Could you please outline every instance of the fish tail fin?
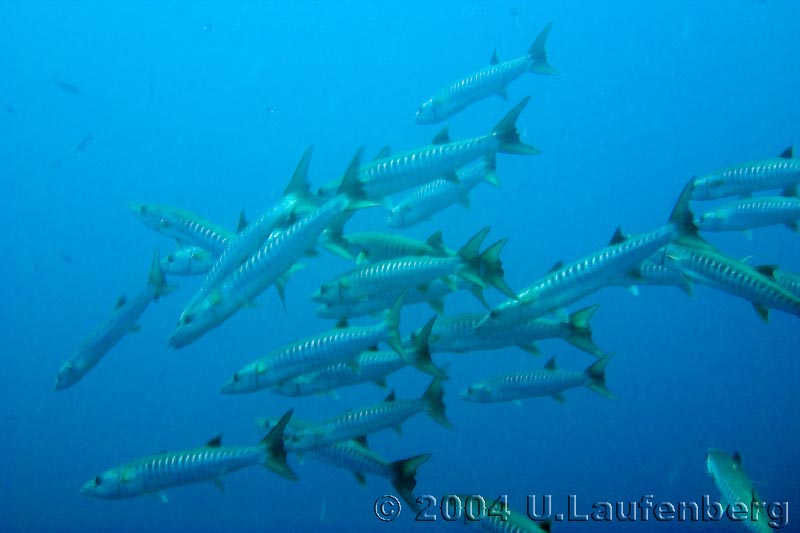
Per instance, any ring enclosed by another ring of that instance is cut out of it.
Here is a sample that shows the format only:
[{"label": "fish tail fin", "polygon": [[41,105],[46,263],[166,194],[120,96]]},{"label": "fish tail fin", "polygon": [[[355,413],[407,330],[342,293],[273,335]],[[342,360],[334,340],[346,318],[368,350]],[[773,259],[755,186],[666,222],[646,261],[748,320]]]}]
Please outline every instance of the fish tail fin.
[{"label": "fish tail fin", "polygon": [[430,335],[437,316],[433,316],[414,338],[414,345],[413,352],[410,356],[410,363],[419,370],[437,378],[443,379],[447,379],[446,373],[442,370],[434,365],[431,358],[429,343]]},{"label": "fish tail fin", "polygon": [[157,300],[162,296],[169,294],[175,291],[178,287],[167,284],[166,279],[161,268],[159,252],[158,248],[155,248],[148,277],[148,286],[152,288],[154,292],[153,298]]},{"label": "fish tail fin", "polygon": [[368,207],[373,207],[380,204],[375,202],[367,201],[362,182],[359,178],[359,171],[364,150],[363,145],[356,152],[350,162],[337,192],[338,194],[346,196],[349,200],[348,209],[350,211]]},{"label": "fish tail fin", "polygon": [[599,305],[594,305],[572,313],[569,317],[569,332],[565,340],[574,346],[590,354],[600,357],[604,354],[592,340],[592,330],[589,321],[599,307]]},{"label": "fish tail fin", "polygon": [[261,441],[265,448],[266,454],[264,462],[264,466],[284,478],[294,481],[298,479],[295,473],[291,470],[286,461],[287,454],[284,445],[284,431],[293,413],[293,409],[289,409]]},{"label": "fish tail fin", "polygon": [[609,399],[615,399],[614,394],[606,388],[605,379],[605,369],[612,355],[613,354],[607,354],[591,365],[584,371],[589,379],[589,381],[586,386],[593,391]]},{"label": "fish tail fin", "polygon": [[391,483],[398,493],[409,506],[415,509],[418,507],[412,493],[417,483],[416,478],[416,470],[432,456],[429,454],[422,454],[416,456],[390,463],[391,479]]},{"label": "fish tail fin", "polygon": [[679,232],[681,237],[693,237],[698,238],[698,228],[694,221],[694,215],[690,208],[690,203],[694,189],[694,179],[687,181],[669,217],[668,222],[675,225]]},{"label": "fish tail fin", "polygon": [[458,275],[466,281],[482,288],[487,287],[486,283],[481,275],[481,260],[480,247],[486,236],[490,230],[490,227],[484,227],[469,240],[457,253],[462,263],[462,267]]},{"label": "fish tail fin", "polygon": [[444,393],[442,385],[442,380],[438,378],[434,379],[424,393],[422,399],[426,402],[428,415],[437,423],[448,429],[452,429],[452,426],[446,416],[445,409],[445,405],[443,401]]},{"label": "fish tail fin", "polygon": [[351,213],[346,212],[341,214],[333,220],[323,232],[324,238],[321,243],[321,246],[338,257],[350,261],[356,261],[356,257],[348,250],[346,241],[343,234],[344,225],[351,219]]},{"label": "fish tail fin", "polygon": [[492,132],[499,141],[498,152],[509,154],[528,155],[536,155],[542,152],[534,147],[522,143],[520,139],[516,124],[518,118],[530,99],[529,95],[519,103],[493,128]]},{"label": "fish tail fin", "polygon": [[517,295],[508,285],[504,278],[504,272],[500,258],[500,254],[508,239],[500,239],[479,255],[481,274],[486,283],[493,286],[510,298],[517,299]]},{"label": "fish tail fin", "polygon": [[545,26],[531,46],[528,51],[532,64],[529,70],[534,73],[546,75],[555,75],[559,72],[547,63],[547,57],[545,49],[545,45],[552,27],[552,21]]},{"label": "fish tail fin", "polygon": [[495,187],[500,187],[500,183],[496,173],[496,154],[492,152],[488,154],[484,157],[485,174],[483,178],[484,181]]},{"label": "fish tail fin", "polygon": [[397,299],[389,310],[385,318],[385,323],[387,331],[387,344],[406,361],[407,357],[403,348],[401,337],[399,331],[400,312],[406,295],[406,290]]},{"label": "fish tail fin", "polygon": [[693,297],[693,286],[690,280],[684,275],[682,275],[679,282],[678,288],[685,294],[690,297]]}]

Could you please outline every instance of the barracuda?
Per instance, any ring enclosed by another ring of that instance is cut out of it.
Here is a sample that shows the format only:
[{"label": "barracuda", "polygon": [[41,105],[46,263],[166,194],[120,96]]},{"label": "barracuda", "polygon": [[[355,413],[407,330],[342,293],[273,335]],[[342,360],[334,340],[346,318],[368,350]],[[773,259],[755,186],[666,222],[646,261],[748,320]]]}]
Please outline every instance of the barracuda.
[{"label": "barracuda", "polygon": [[800,183],[800,159],[794,158],[793,147],[788,147],[779,157],[760,161],[741,164],[695,178],[694,200],[712,200],[732,196],[748,194],[752,192],[775,189],[782,190]]},{"label": "barracuda", "polygon": [[298,212],[308,210],[307,201],[310,189],[307,178],[308,168],[313,148],[309,146],[304,153],[280,201],[230,239],[228,245],[204,280],[200,288],[183,310],[182,316],[191,313],[194,307],[249,257],[259,249],[274,230],[286,226]]},{"label": "barracuda", "polygon": [[592,333],[589,321],[599,306],[595,305],[571,314],[567,320],[553,320],[545,318],[536,319],[529,322],[510,326],[476,328],[475,325],[483,318],[483,314],[464,314],[451,317],[439,317],[431,334],[430,348],[432,352],[454,352],[458,353],[487,350],[492,350],[515,346],[534,354],[539,353],[534,341],[555,338],[560,338],[586,352],[599,357],[604,353],[592,342]]},{"label": "barracuda", "polygon": [[476,102],[494,95],[507,99],[506,89],[509,84],[525,73],[529,72],[538,74],[553,75],[558,73],[547,62],[545,45],[553,23],[548,23],[531,46],[527,55],[500,63],[495,50],[492,55],[490,65],[458,81],[443,89],[419,106],[415,119],[417,124],[433,124],[444,120],[456,114]]},{"label": "barracuda", "polygon": [[381,386],[386,386],[385,378],[390,374],[410,365],[427,374],[444,379],[446,378],[445,373],[434,365],[431,359],[428,344],[431,329],[435,320],[434,316],[411,342],[410,348],[405,349],[406,358],[393,351],[365,351],[352,361],[336,363],[316,371],[293,378],[277,385],[272,390],[284,396],[307,396],[329,392],[336,389],[359,384],[374,382]]},{"label": "barracuda", "polygon": [[678,270],[691,280],[723,291],[747,300],[751,303],[761,319],[767,321],[770,308],[777,309],[800,317],[800,299],[778,284],[772,276],[772,267],[767,267],[760,270],[749,266],[742,262],[726,256],[698,237],[687,237],[664,248],[661,261],[664,266]]},{"label": "barracuda", "polygon": [[347,210],[358,208],[361,194],[355,173],[358,163],[358,153],[351,163],[339,194],[283,231],[277,232],[270,236],[262,247],[193,308],[192,312],[182,316],[176,330],[170,338],[169,343],[174,348],[184,347],[225,321],[243,307],[249,304],[270,285],[277,282],[283,284],[286,275],[290,274],[297,261],[315,245],[320,234],[333,220]]},{"label": "barracuda", "polygon": [[153,257],[146,287],[135,297],[130,300],[120,297],[112,314],[90,337],[85,340],[75,354],[60,368],[54,390],[62,390],[75,384],[97,365],[104,355],[110,350],[127,334],[138,329],[136,323],[152,301],[173,291],[174,287],[167,285],[161,268],[157,249]]},{"label": "barracuda", "polygon": [[639,294],[639,285],[660,286],[671,286],[679,289],[688,296],[693,296],[693,289],[691,283],[682,272],[666,267],[651,260],[647,259],[632,271],[614,282],[613,285],[625,287],[635,295]]},{"label": "barracuda", "polygon": [[441,231],[434,232],[425,242],[405,236],[379,232],[365,232],[342,234],[342,227],[331,227],[325,231],[322,246],[337,255],[347,260],[353,260],[359,263],[365,261],[374,262],[408,256],[430,256],[441,257],[451,256],[455,253],[445,248]]},{"label": "barracuda", "polygon": [[777,270],[777,267],[773,265],[762,265],[755,268],[760,272],[764,272],[773,277],[778,284],[799,298],[800,298],[800,274],[798,274],[781,270]]},{"label": "barracuda", "polygon": [[222,393],[246,393],[280,385],[288,380],[336,363],[348,361],[355,367],[353,360],[366,350],[384,342],[405,359],[405,356],[398,330],[400,310],[402,303],[402,297],[395,304],[388,314],[384,322],[376,326],[343,327],[289,344],[247,365],[235,373],[222,389]]},{"label": "barracuda", "polygon": [[752,481],[748,477],[742,468],[742,458],[737,452],[732,455],[714,448],[708,450],[706,457],[707,471],[720,492],[726,505],[741,503],[745,504],[749,512],[748,517],[744,522],[748,529],[757,533],[766,533],[774,530],[769,525],[770,519],[766,511],[762,507],[762,500],[756,491]]},{"label": "barracuda", "polygon": [[464,165],[489,154],[500,153],[527,155],[535,155],[541,153],[537,149],[521,143],[515,122],[531,97],[526,97],[499,122],[492,131],[482,136],[459,141],[451,142],[445,127],[437,136],[432,144],[422,148],[375,160],[361,168],[360,176],[366,196],[371,199],[379,199],[425,183],[443,176],[455,180],[456,171]]},{"label": "barracuda", "polygon": [[209,441],[205,447],[165,453],[143,458],[108,470],[83,485],[81,492],[86,495],[108,499],[120,499],[140,496],[146,494],[156,494],[166,503],[166,498],[160,491],[173,487],[208,481],[221,488],[220,477],[248,466],[261,464],[284,478],[292,480],[297,479],[286,463],[286,453],[283,446],[284,430],[293,412],[289,410],[258,446],[234,447],[222,447],[220,435]]},{"label": "barracuda", "polygon": [[465,400],[482,403],[504,402],[536,397],[550,396],[560,402],[564,402],[563,392],[568,389],[585,386],[595,392],[610,399],[614,399],[613,394],[605,387],[605,368],[610,359],[611,355],[606,355],[581,372],[560,370],[556,367],[555,358],[550,359],[542,371],[524,371],[498,376],[472,385],[460,396]]},{"label": "barracuda", "polygon": [[203,274],[209,272],[218,259],[215,256],[203,249],[195,246],[176,249],[172,252],[162,259],[160,265],[162,270],[165,274],[185,276],[191,276]]},{"label": "barracuda", "polygon": [[183,245],[197,246],[209,252],[217,257],[223,253],[234,233],[229,231],[190,212],[169,207],[151,204],[131,203],[130,209],[138,219],[153,230],[175,239]]},{"label": "barracuda", "polygon": [[705,212],[701,215],[698,225],[701,231],[742,231],[774,225],[785,225],[795,232],[800,231],[800,200],[797,196],[796,187],[784,191],[784,196],[754,197],[742,199]]},{"label": "barracuda", "polygon": [[671,214],[667,225],[646,234],[624,238],[619,228],[614,234],[608,246],[582,259],[565,266],[557,263],[547,275],[518,294],[516,299],[509,299],[491,311],[475,327],[484,327],[489,324],[507,325],[529,321],[560,309],[624,278],[655,252],[684,234],[697,234],[689,206],[693,185],[690,181],[682,192]]},{"label": "barracuda", "polygon": [[333,305],[348,302],[352,303],[387,292],[414,288],[429,283],[436,279],[457,275],[475,285],[482,288],[490,284],[510,295],[514,293],[505,285],[499,253],[507,240],[500,240],[482,253],[478,251],[490,228],[483,229],[474,236],[452,257],[432,257],[426,256],[406,257],[369,264],[350,271],[324,284],[312,295],[315,301]]},{"label": "barracuda", "polygon": [[495,159],[493,154],[480,161],[472,163],[456,172],[457,182],[441,178],[432,181],[419,187],[392,209],[386,223],[391,227],[401,229],[410,227],[429,219],[435,214],[457,203],[469,208],[469,195],[471,190],[480,183],[484,181],[494,186],[499,186],[495,171]]},{"label": "barracuda", "polygon": [[[366,483],[365,473],[387,478],[410,507],[417,508],[412,492],[416,485],[416,472],[419,467],[430,458],[431,454],[424,454],[393,462],[388,462],[368,447],[366,435],[356,439],[335,443],[330,446],[309,450],[303,453],[303,457],[309,457],[320,462],[351,471],[361,485]],[[310,422],[293,420],[287,428],[285,433],[288,439],[296,432],[312,425]],[[276,425],[276,419],[261,419],[257,421],[258,427],[268,431]]]},{"label": "barracuda", "polygon": [[401,424],[410,417],[425,412],[439,424],[449,429],[451,425],[445,416],[445,406],[442,400],[444,394],[440,381],[437,377],[431,384],[421,398],[413,400],[396,400],[393,390],[384,401],[369,407],[350,411],[322,422],[308,426],[290,436],[286,442],[287,449],[298,452],[332,445],[337,442],[350,440],[388,428],[394,428],[399,431]]}]

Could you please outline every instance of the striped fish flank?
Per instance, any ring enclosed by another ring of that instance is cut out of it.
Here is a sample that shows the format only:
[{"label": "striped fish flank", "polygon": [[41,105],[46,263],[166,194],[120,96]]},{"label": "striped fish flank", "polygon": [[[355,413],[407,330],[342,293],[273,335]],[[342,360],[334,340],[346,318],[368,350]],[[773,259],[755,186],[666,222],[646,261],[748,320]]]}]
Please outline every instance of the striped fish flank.
[{"label": "striped fish flank", "polygon": [[724,231],[741,231],[775,225],[785,225],[794,231],[800,230],[800,199],[796,195],[796,190],[786,192],[786,196],[751,197],[732,202],[702,213],[699,220],[698,225],[701,231],[719,232]]},{"label": "striped fish flank", "polygon": [[169,207],[152,204],[132,203],[128,206],[137,218],[153,230],[175,239],[184,245],[196,246],[208,251],[217,257],[225,250],[234,233],[227,230],[190,212]]}]

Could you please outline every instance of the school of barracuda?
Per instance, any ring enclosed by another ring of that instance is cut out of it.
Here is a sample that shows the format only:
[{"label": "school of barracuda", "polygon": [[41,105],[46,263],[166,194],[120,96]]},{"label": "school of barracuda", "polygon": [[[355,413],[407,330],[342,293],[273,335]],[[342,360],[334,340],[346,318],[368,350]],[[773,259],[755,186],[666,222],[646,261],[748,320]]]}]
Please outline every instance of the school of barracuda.
[{"label": "school of barracuda", "polygon": [[[406,419],[423,412],[440,426],[451,428],[445,412],[446,370],[436,365],[435,354],[446,352],[460,353],[516,346],[535,354],[537,340],[559,338],[597,359],[582,370],[557,369],[555,360],[526,372],[481,376],[459,396],[469,402],[513,402],[545,395],[563,403],[567,389],[585,387],[608,399],[614,396],[605,386],[606,367],[613,357],[593,343],[590,320],[599,307],[589,304],[569,315],[565,310],[608,286],[669,285],[691,295],[694,283],[705,285],[749,301],[764,322],[771,308],[800,316],[800,275],[779,270],[773,265],[753,266],[727,256],[704,240],[699,232],[745,231],[776,224],[800,231],[800,163],[790,148],[773,158],[746,163],[689,179],[662,227],[631,237],[616,229],[608,245],[568,264],[559,264],[521,290],[512,290],[504,280],[500,253],[508,243],[504,238],[485,246],[490,228],[475,228],[473,237],[456,249],[447,248],[439,231],[424,242],[390,232],[347,233],[344,227],[362,209],[389,208],[386,225],[397,230],[408,228],[457,204],[468,206],[470,192],[482,182],[500,186],[494,169],[497,154],[536,155],[540,151],[520,141],[516,123],[530,101],[526,96],[483,136],[452,141],[445,126],[428,145],[393,155],[387,146],[371,161],[363,161],[363,149],[357,150],[342,176],[312,192],[307,176],[313,149],[305,151],[279,202],[248,223],[242,214],[237,232],[230,231],[185,210],[153,204],[130,203],[131,212],[148,227],[178,242],[178,247],[162,258],[155,252],[145,288],[131,300],[120,299],[110,317],[85,341],[58,371],[56,390],[75,386],[135,325],[150,303],[175,291],[164,276],[204,276],[198,290],[187,300],[168,345],[179,350],[234,317],[274,284],[283,301],[288,278],[301,267],[313,268],[313,259],[306,257],[317,245],[354,263],[352,268],[328,279],[311,297],[318,305],[318,316],[338,321],[330,331],[314,332],[287,345],[266,347],[266,354],[220,380],[222,394],[245,394],[267,389],[288,397],[311,396],[362,383],[385,383],[386,376],[409,365],[431,383],[421,398],[396,397],[394,391],[381,403],[358,407],[326,420],[306,421],[292,417],[292,411],[257,421],[267,433],[262,443],[223,447],[218,436],[202,447],[148,456],[107,470],[83,484],[82,493],[111,500],[151,493],[165,499],[162,489],[204,481],[220,485],[221,476],[251,465],[262,465],[289,480],[298,479],[286,462],[287,452],[299,453],[353,472],[362,483],[366,473],[386,478],[413,509],[417,469],[431,457],[421,452],[391,462],[367,447],[367,435],[389,428],[398,429]],[[544,50],[552,24],[546,24],[526,55],[500,63],[495,52],[489,65],[437,92],[421,104],[415,118],[418,124],[438,123],[495,94],[506,99],[506,86],[524,74],[557,75]],[[737,465],[740,458],[712,449],[708,468],[723,493],[751,485]],[[421,330],[403,340],[398,329],[402,306],[429,304],[434,314]],[[484,311],[445,315],[444,300],[457,291],[470,291]],[[491,520],[481,523],[490,531],[511,525],[518,531],[549,530],[550,524],[512,518],[509,523]],[[508,299],[490,309],[483,293],[495,289]],[[689,203],[712,200],[723,202],[695,216]],[[350,326],[347,320],[372,316],[370,325]]]}]

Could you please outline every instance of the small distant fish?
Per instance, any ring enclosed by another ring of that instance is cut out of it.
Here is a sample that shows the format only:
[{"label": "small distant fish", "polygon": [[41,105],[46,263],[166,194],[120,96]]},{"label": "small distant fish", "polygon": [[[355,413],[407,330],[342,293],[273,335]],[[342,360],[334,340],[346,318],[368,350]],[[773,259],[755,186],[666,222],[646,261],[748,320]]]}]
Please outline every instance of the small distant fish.
[{"label": "small distant fish", "polygon": [[64,92],[76,96],[80,96],[83,94],[80,88],[73,84],[66,82],[62,80],[58,80],[54,79],[56,86]]},{"label": "small distant fish", "polygon": [[56,253],[61,260],[67,264],[73,264],[73,258],[67,253],[56,249]]},{"label": "small distant fish", "polygon": [[78,153],[83,151],[91,144],[94,139],[93,133],[89,133],[81,139],[82,140],[78,143],[72,153]]},{"label": "small distant fish", "polygon": [[10,115],[14,115],[16,114],[16,110],[10,105],[5,103],[0,105],[5,112]]}]

